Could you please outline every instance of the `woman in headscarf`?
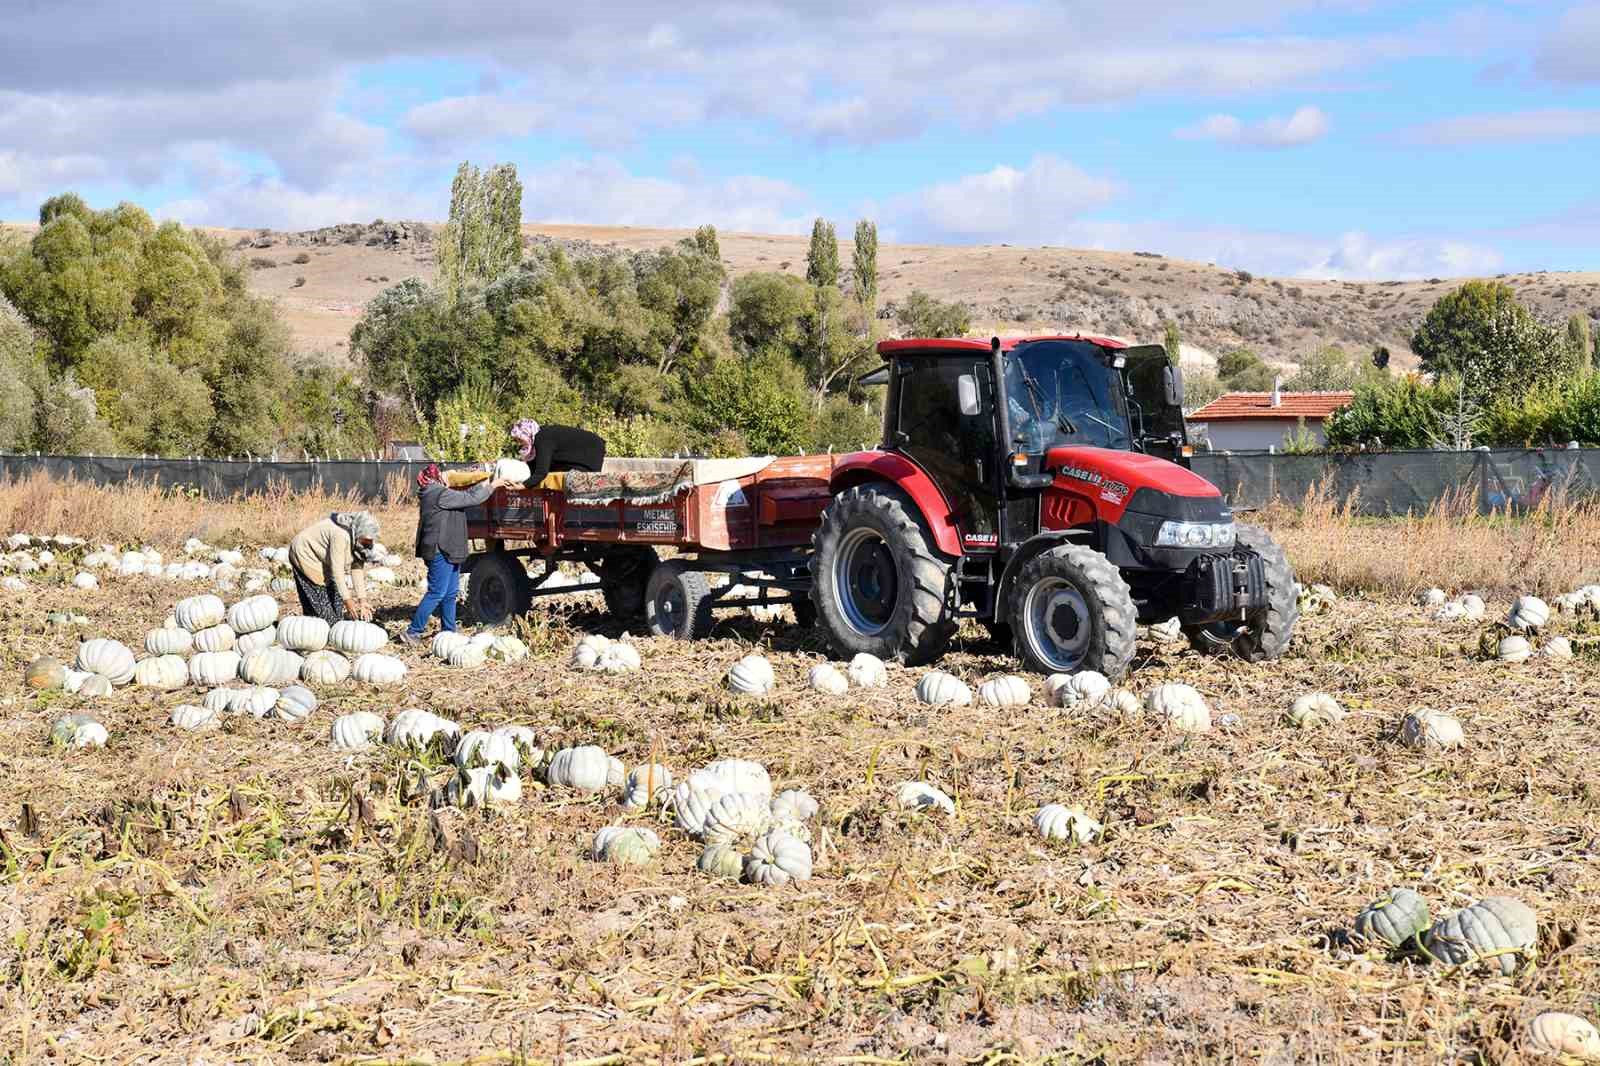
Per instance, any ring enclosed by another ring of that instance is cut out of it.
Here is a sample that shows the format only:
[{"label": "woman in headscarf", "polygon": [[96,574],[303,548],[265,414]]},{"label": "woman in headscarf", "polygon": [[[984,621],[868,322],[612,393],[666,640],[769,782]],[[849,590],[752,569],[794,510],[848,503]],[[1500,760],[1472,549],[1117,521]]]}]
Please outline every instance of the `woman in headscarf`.
[{"label": "woman in headscarf", "polygon": [[374,613],[366,598],[364,569],[374,549],[380,525],[368,511],[334,513],[301,531],[290,541],[289,556],[303,613],[320,617],[332,625],[348,616],[369,621]]},{"label": "woman in headscarf", "polygon": [[437,612],[443,631],[455,631],[460,569],[468,554],[466,510],[484,503],[497,489],[514,483],[486,479],[466,489],[449,489],[437,464],[431,464],[418,475],[419,510],[415,554],[427,564],[427,588],[410,625],[399,637],[407,644],[418,644],[431,616]]},{"label": "woman in headscarf", "polygon": [[530,466],[530,476],[525,484],[528,489],[536,489],[551,471],[574,471],[597,472],[603,467],[606,451],[605,440],[597,434],[576,427],[557,425],[542,425],[531,419],[522,419],[511,428],[511,436],[522,445],[520,458]]}]

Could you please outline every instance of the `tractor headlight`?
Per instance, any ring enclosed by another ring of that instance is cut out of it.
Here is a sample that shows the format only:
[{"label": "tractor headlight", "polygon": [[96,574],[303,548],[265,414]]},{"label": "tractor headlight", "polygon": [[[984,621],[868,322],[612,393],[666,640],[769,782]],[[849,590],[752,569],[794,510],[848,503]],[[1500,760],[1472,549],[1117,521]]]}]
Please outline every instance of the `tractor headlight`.
[{"label": "tractor headlight", "polygon": [[1236,528],[1234,522],[1218,523],[1195,523],[1169,520],[1162,523],[1157,532],[1156,546],[1198,549],[1213,548],[1232,549],[1236,540]]}]

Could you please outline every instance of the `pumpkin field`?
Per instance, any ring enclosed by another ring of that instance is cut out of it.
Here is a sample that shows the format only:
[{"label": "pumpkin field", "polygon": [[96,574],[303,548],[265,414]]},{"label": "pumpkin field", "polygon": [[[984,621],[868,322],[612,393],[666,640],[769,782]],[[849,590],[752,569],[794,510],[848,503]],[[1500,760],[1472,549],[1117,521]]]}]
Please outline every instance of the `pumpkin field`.
[{"label": "pumpkin field", "polygon": [[1600,788],[1594,774],[1600,688],[1600,510],[1559,502],[1514,520],[1441,508],[1417,519],[1366,521],[1319,497],[1258,515],[1286,548],[1304,587],[1293,646],[1281,661],[1258,664],[1201,656],[1160,626],[1143,633],[1131,673],[1113,683],[1018,674],[1018,662],[971,623],[937,669],[831,660],[819,636],[783,611],[725,613],[710,641],[647,640],[586,595],[547,600],[500,632],[410,648],[393,639],[421,594],[406,499],[378,508],[393,578],[375,593],[381,632],[305,621],[277,552],[296,529],[342,501],[292,496],[214,503],[140,486],[104,490],[38,480],[0,485],[0,814],[0,1062],[840,1063],[1328,1063],[1600,1061],[1600,946]]}]

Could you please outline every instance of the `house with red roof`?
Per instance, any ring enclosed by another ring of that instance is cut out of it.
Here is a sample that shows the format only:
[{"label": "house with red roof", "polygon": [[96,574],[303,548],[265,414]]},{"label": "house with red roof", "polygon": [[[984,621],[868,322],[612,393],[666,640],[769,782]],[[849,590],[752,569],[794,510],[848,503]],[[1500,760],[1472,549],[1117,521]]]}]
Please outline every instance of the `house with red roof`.
[{"label": "house with red roof", "polygon": [[1219,397],[1187,416],[1193,435],[1199,436],[1199,427],[1204,426],[1204,435],[1214,451],[1282,450],[1286,437],[1298,431],[1301,424],[1321,443],[1325,441],[1323,423],[1328,417],[1351,402],[1354,394],[1348,391],[1292,392],[1275,389],[1271,392],[1230,392]]}]

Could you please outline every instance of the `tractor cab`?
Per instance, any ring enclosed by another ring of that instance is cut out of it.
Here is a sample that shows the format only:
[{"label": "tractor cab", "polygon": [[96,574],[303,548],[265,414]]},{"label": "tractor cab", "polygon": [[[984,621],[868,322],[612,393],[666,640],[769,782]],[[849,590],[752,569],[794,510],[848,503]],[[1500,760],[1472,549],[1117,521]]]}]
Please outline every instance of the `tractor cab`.
[{"label": "tractor cab", "polygon": [[886,364],[860,381],[887,386],[881,447],[841,459],[831,481],[834,498],[815,541],[813,600],[836,648],[923,661],[938,657],[961,615],[979,620],[1034,668],[1054,673],[1091,668],[1115,677],[1132,657],[1134,624],[1177,618],[1196,646],[1261,658],[1282,653],[1294,615],[1294,583],[1287,562],[1263,531],[1238,529],[1221,491],[1189,470],[1181,375],[1160,345],[1131,346],[1107,338],[1073,335],[1000,340],[926,339],[884,341],[877,347]]}]

